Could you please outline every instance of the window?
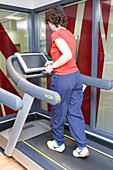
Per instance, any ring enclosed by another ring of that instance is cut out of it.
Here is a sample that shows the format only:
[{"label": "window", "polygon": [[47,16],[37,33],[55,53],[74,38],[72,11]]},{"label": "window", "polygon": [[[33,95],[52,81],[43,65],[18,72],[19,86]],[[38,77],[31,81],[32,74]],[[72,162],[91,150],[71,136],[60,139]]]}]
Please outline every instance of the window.
[{"label": "window", "polygon": [[[112,22],[113,14],[113,7],[111,3],[111,1],[101,1],[100,6],[101,4],[101,19],[99,27],[99,42],[98,47],[99,51],[98,56],[98,77],[101,78],[109,80],[113,82],[113,20]],[[96,128],[108,132],[113,133],[113,93],[113,88],[110,90],[101,90],[100,95],[99,102],[99,106],[97,112],[98,112],[97,117],[97,121]]]},{"label": "window", "polygon": [[[27,52],[29,51],[28,38],[28,14],[24,14],[24,13],[6,10],[0,10],[0,87],[1,87],[15,94],[22,96],[23,94],[22,90],[20,90],[8,76],[7,74],[6,67],[6,59],[10,56],[14,54],[16,52]],[[0,107],[1,111],[0,113],[0,117],[3,116],[14,113],[14,111],[13,111],[5,106],[4,107],[1,103]]]}]

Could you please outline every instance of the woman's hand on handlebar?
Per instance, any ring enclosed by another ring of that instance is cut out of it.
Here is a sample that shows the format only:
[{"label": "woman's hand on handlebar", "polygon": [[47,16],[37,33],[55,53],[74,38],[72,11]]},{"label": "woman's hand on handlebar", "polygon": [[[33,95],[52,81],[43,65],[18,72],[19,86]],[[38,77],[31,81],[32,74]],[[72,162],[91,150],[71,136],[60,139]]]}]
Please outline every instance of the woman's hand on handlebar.
[{"label": "woman's hand on handlebar", "polygon": [[51,73],[53,70],[53,61],[47,61],[44,66],[45,66],[45,69],[47,73]]},{"label": "woman's hand on handlebar", "polygon": [[52,65],[53,63],[53,61],[47,61],[44,66]]},{"label": "woman's hand on handlebar", "polygon": [[51,73],[54,69],[53,70],[53,65],[50,64],[46,66],[45,69],[47,73]]}]

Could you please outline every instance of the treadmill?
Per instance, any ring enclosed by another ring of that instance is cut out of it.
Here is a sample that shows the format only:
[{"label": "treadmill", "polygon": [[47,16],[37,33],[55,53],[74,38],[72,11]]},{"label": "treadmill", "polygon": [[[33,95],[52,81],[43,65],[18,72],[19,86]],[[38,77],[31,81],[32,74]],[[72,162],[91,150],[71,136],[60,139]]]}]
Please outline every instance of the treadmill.
[{"label": "treadmill", "polygon": [[[8,73],[17,86],[25,92],[23,99],[23,105],[22,109],[18,111],[16,119],[14,123],[13,127],[0,132],[0,143],[1,147],[5,150],[5,154],[14,158],[23,165],[26,169],[33,170],[41,169],[54,170],[66,169],[70,170],[87,169],[107,169],[112,168],[113,164],[113,159],[111,162],[111,159],[93,150],[90,150],[90,157],[85,159],[75,158],[72,154],[72,150],[74,150],[76,146],[76,142],[70,135],[69,131],[65,129],[65,134],[66,138],[65,142],[66,146],[66,150],[62,153],[59,153],[51,150],[47,147],[46,142],[52,139],[52,135],[49,120],[45,118],[32,121],[25,123],[30,110],[32,105],[35,98],[44,101],[53,105],[55,105],[59,103],[61,99],[58,93],[38,86],[29,81],[29,79],[42,77],[46,77],[50,75],[44,72],[45,69],[44,66],[45,63],[49,58],[42,53],[16,53],[7,59],[6,65]],[[107,80],[103,80],[90,77],[83,75],[81,75],[83,83],[86,85],[93,86],[97,88],[101,88],[107,90],[112,88],[112,82]],[[94,145],[95,143],[88,140],[88,144]],[[98,143],[96,148],[100,147]],[[106,150],[109,152],[109,149]],[[102,145],[101,148],[103,150]]]}]

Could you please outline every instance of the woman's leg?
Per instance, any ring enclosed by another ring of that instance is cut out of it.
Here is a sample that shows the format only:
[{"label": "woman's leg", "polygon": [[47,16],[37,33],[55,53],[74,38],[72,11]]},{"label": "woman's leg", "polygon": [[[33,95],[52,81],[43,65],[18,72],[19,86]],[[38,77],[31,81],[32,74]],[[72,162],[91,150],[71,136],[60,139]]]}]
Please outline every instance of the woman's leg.
[{"label": "woman's leg", "polygon": [[75,80],[75,86],[73,87],[70,99],[68,112],[67,117],[68,122],[69,126],[70,132],[73,138],[76,140],[78,148],[79,147],[85,147],[86,145],[86,138],[84,128],[85,124],[84,122],[84,118],[81,110],[81,106],[83,97],[82,82],[81,80],[80,73],[78,72],[74,74],[72,79],[73,79],[74,82]]},{"label": "woman's leg", "polygon": [[68,107],[71,94],[70,85],[71,84],[70,81],[69,74],[68,76],[66,75],[62,76],[56,75],[55,74],[52,76],[51,83],[51,90],[53,90],[59,93],[61,97],[61,101],[60,103],[56,105],[52,105],[51,110],[51,128],[54,139],[58,141],[59,142],[63,143],[65,139],[64,132],[64,128],[66,116],[68,111]]}]

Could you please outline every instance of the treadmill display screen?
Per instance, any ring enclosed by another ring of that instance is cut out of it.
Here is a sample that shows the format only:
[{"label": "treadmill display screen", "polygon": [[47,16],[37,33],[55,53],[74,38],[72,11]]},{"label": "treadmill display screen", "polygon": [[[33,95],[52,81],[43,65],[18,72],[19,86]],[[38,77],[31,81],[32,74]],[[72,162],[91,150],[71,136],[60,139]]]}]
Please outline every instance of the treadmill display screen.
[{"label": "treadmill display screen", "polygon": [[42,53],[15,53],[15,55],[18,59],[18,60],[22,67],[25,73],[32,73],[44,71],[44,66],[45,64],[48,60],[46,56]]},{"label": "treadmill display screen", "polygon": [[26,55],[28,56],[22,55],[24,56],[21,56],[25,63],[28,69],[29,68],[36,68],[43,67],[46,61],[44,57],[41,55]]}]

